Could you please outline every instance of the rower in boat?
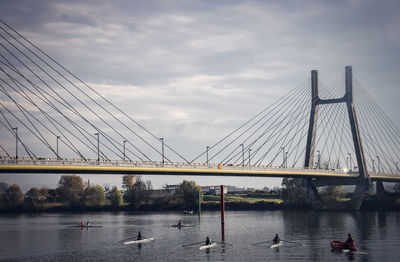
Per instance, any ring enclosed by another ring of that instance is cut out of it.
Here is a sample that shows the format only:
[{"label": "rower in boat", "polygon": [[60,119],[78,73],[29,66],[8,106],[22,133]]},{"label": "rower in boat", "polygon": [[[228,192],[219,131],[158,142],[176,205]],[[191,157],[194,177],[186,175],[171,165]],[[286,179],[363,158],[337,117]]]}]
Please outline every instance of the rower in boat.
[{"label": "rower in boat", "polygon": [[355,242],[350,233],[348,233],[348,236],[346,242],[345,240],[345,244],[347,248],[347,249],[354,250],[356,250],[355,243]]},{"label": "rower in boat", "polygon": [[207,236],[206,238],[205,245],[211,245],[212,243],[211,239]]},{"label": "rower in boat", "polygon": [[80,226],[83,227],[85,226],[85,223],[86,222],[82,221]]},{"label": "rower in boat", "polygon": [[142,236],[140,232],[138,232],[137,240],[141,240],[142,238]]},{"label": "rower in boat", "polygon": [[90,223],[91,222],[87,221],[86,226],[89,227],[90,227]]},{"label": "rower in boat", "polygon": [[274,239],[273,240],[273,244],[279,244],[280,240],[279,236],[277,235],[279,234],[276,234]]},{"label": "rower in boat", "polygon": [[183,225],[182,226],[182,221],[180,219],[177,225],[177,227],[182,227]]}]

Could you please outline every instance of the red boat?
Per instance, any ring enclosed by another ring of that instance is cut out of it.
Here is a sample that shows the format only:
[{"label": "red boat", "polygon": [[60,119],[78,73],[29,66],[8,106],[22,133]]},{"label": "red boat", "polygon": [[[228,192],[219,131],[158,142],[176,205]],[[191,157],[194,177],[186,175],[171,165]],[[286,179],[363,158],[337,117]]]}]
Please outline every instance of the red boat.
[{"label": "red boat", "polygon": [[336,240],[332,240],[330,243],[332,249],[339,250],[345,250],[356,251],[357,249],[354,244],[354,242],[353,240],[351,244],[349,249],[348,244],[347,246],[345,242],[343,242]]}]

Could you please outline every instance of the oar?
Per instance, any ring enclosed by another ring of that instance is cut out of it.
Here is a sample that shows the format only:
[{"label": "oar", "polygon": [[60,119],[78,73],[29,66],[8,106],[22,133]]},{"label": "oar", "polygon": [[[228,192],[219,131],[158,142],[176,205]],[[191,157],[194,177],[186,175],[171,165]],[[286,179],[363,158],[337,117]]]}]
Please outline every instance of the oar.
[{"label": "oar", "polygon": [[292,243],[300,245],[304,245],[301,243],[292,241],[284,240],[280,240],[284,242]]},{"label": "oar", "polygon": [[189,244],[181,245],[184,247],[197,244],[203,243],[206,241],[200,241],[202,242],[198,242]]},{"label": "oar", "polygon": [[131,237],[126,239],[124,239],[117,242],[122,242],[130,239],[137,238],[135,237]]},{"label": "oar", "polygon": [[219,242],[215,241],[216,243],[226,245],[234,246],[234,244],[227,243]]},{"label": "oar", "polygon": [[264,241],[256,243],[251,244],[251,245],[255,245],[264,243],[272,241],[273,240],[267,240],[265,241]]}]

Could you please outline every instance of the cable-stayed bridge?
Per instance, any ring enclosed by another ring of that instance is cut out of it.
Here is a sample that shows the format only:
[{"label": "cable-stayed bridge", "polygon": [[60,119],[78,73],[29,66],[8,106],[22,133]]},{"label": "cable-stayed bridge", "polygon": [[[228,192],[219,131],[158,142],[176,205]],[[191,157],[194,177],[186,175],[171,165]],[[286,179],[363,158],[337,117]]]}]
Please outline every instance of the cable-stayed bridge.
[{"label": "cable-stayed bridge", "polygon": [[[0,173],[83,173],[150,174],[234,176],[295,177],[304,178],[304,185],[311,198],[318,200],[317,186],[332,185],[356,185],[356,193],[362,198],[371,181],[400,182],[399,165],[400,133],[398,128],[383,111],[353,75],[351,67],[346,67],[344,75],[328,85],[320,81],[316,70],[311,72],[311,76],[278,100],[254,116],[213,145],[205,146],[201,153],[193,159],[186,158],[161,137],[154,134],[140,123],[135,116],[129,115],[4,22],[0,20]],[[357,207],[359,200],[353,199]]]}]

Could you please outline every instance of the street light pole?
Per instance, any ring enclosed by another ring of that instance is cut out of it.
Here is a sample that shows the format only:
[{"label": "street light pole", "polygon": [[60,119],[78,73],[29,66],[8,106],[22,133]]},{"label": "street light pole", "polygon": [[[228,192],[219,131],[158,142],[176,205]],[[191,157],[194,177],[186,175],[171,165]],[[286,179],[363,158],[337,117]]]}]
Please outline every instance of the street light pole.
[{"label": "street light pole", "polygon": [[317,161],[318,169],[320,169],[320,161],[321,155],[319,150],[317,150],[318,156],[317,155],[318,160]]},{"label": "street light pole", "polygon": [[161,140],[162,146],[162,163],[164,164],[165,163],[164,156],[164,138],[159,138],[160,142]]},{"label": "street light pole", "polygon": [[59,154],[59,142],[60,136],[57,136],[56,139],[56,151],[57,159],[59,160],[60,159]]},{"label": "street light pole", "polygon": [[123,143],[123,161],[125,161],[125,155],[126,157],[125,152],[125,143],[128,141],[124,140]]},{"label": "street light pole", "polygon": [[288,154],[287,150],[285,153],[285,168],[287,168]]},{"label": "street light pole", "polygon": [[244,145],[242,144],[239,145],[242,147],[242,166],[244,166]]},{"label": "street light pole", "polygon": [[249,159],[248,164],[249,162],[249,167],[250,167],[251,153],[252,149],[250,147],[249,152]]},{"label": "street light pole", "polygon": [[99,162],[100,161],[100,157],[99,142],[99,133],[95,133],[95,136],[97,136],[97,154],[98,156],[97,161]]},{"label": "street light pole", "polygon": [[372,160],[372,166],[374,174],[375,172],[375,167],[374,162],[375,162],[373,158]]},{"label": "street light pole", "polygon": [[209,162],[209,148],[211,147],[207,146],[206,147],[206,162],[207,166]]},{"label": "street light pole", "polygon": [[11,128],[15,131],[16,143],[16,159],[18,159],[18,127],[14,127],[16,128]]},{"label": "street light pole", "polygon": [[395,163],[397,172],[400,172],[399,169],[398,164],[400,163],[398,162]]},{"label": "street light pole", "polygon": [[351,153],[348,153],[349,157],[350,169],[348,170],[352,171],[352,162]]},{"label": "street light pole", "polygon": [[381,167],[380,160],[379,156],[375,156],[377,157],[378,164],[377,162],[378,168],[378,173],[381,173]]}]

